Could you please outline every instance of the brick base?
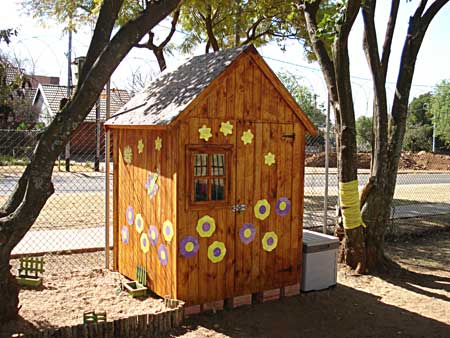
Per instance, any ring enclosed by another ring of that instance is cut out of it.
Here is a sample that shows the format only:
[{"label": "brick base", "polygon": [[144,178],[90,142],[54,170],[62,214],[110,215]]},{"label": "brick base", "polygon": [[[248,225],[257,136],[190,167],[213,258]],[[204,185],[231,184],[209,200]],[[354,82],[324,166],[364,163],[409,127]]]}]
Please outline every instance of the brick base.
[{"label": "brick base", "polygon": [[281,288],[273,289],[262,292],[234,297],[223,300],[197,305],[189,306],[185,307],[185,315],[192,315],[209,311],[219,311],[224,309],[231,310],[242,306],[256,304],[264,302],[279,300],[281,298],[294,296],[300,294],[300,283]]}]

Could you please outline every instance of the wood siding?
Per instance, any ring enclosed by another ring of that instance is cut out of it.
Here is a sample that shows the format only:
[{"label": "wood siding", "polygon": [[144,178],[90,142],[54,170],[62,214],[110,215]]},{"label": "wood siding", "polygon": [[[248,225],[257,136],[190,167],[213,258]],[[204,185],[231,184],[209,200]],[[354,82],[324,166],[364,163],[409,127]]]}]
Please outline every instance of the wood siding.
[{"label": "wood siding", "polygon": [[[114,188],[115,214],[115,249],[114,254],[118,270],[133,281],[136,277],[136,266],[140,265],[146,268],[148,287],[159,295],[176,297],[175,279],[176,275],[176,248],[177,238],[175,229],[176,225],[175,199],[176,191],[176,177],[174,165],[173,147],[172,143],[173,137],[166,132],[160,131],[119,129],[114,131],[114,138],[117,151],[117,163],[113,163],[118,168],[114,172],[118,186]],[[159,235],[157,246],[150,245],[149,253],[145,253],[141,250],[140,235],[137,231],[135,225],[128,225],[126,218],[126,210],[129,205],[133,207],[135,215],[141,213],[144,220],[144,232],[148,233],[149,225],[156,225]],[[160,174],[157,182],[159,189],[154,198],[150,198],[145,187],[149,171],[154,173],[159,170]],[[165,241],[162,234],[162,225],[165,220],[170,220],[173,225],[175,235],[170,242]],[[169,252],[168,264],[164,266],[159,262],[157,250],[160,244],[166,245]],[[132,164],[125,164],[123,157],[125,146],[130,146],[132,150]],[[121,239],[121,229],[124,224],[128,227],[130,235],[128,244],[124,244]],[[155,139],[159,136],[162,140],[162,148],[160,152],[155,149]],[[140,155],[136,146],[141,138],[144,143],[144,150]]]},{"label": "wood siding", "polygon": [[[178,218],[177,235],[180,240],[189,235],[198,237],[200,246],[198,253],[194,257],[186,258],[177,253],[177,296],[191,304],[199,304],[245,294],[252,293],[298,283],[300,278],[303,210],[303,177],[305,128],[273,84],[250,56],[244,55],[221,76],[221,81],[212,85],[204,99],[189,108],[189,112],[177,125],[174,132],[178,141],[178,180],[177,212]],[[186,159],[186,145],[232,145],[232,162],[229,178],[232,182],[231,197],[228,205],[219,207],[212,206],[194,210],[187,205],[190,191],[186,191],[190,177],[189,163]],[[215,218],[217,228],[216,233],[209,238],[200,238],[196,231],[197,220],[205,214]],[[213,263],[208,260],[207,249],[214,240],[224,242],[228,253],[222,262]],[[272,211],[268,219],[260,221],[255,218],[253,208],[256,201],[265,197],[271,205]],[[255,240],[249,244],[242,244],[239,238],[239,230],[244,223],[253,223],[257,230]],[[264,251],[260,242],[266,231],[276,231],[279,240],[277,248],[271,252]],[[275,203],[281,197],[288,197],[292,203],[291,213],[284,217],[276,216]],[[199,139],[198,129],[203,125],[210,127],[213,135],[208,142]],[[225,137],[219,130],[221,122],[227,121],[233,125],[233,134]],[[242,133],[250,128],[255,137],[250,145],[244,145],[241,139]],[[269,150],[276,154],[276,164],[269,167],[264,164],[264,156]],[[249,207],[242,213],[232,213],[231,205],[244,203]],[[295,138],[282,138],[295,133]]]},{"label": "wood siding", "polygon": [[220,77],[219,81],[214,81],[212,85],[201,94],[206,98],[188,107],[182,114],[187,119],[191,118],[218,119],[234,119],[240,121],[259,122],[282,123],[287,123],[300,122],[294,112],[270,79],[266,75],[250,55],[241,55],[239,59],[228,68]]}]

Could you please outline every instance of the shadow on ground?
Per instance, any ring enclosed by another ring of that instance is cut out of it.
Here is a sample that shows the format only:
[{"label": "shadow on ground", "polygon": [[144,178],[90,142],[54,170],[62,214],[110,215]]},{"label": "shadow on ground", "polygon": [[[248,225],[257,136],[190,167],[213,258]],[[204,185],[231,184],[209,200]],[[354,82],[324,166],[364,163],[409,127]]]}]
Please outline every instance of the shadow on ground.
[{"label": "shadow on ground", "polygon": [[396,307],[385,304],[379,301],[378,297],[340,284],[336,288],[321,292],[304,294],[278,301],[240,308],[232,311],[225,311],[214,314],[205,314],[194,316],[187,321],[185,326],[177,332],[172,334],[188,337],[223,337],[223,335],[231,337],[309,337],[313,338],[342,337],[350,338],[381,337],[430,337],[449,338],[450,327],[445,324]]}]

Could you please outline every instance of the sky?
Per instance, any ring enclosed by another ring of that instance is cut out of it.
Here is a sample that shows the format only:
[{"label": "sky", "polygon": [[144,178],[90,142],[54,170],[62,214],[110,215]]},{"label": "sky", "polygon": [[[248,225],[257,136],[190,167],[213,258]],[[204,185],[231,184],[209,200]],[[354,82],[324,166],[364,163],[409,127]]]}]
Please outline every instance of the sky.
[{"label": "sky", "polygon": [[[67,59],[68,37],[60,25],[49,21],[44,27],[35,19],[23,13],[18,0],[2,0],[2,10],[0,14],[0,28],[16,27],[20,33],[7,48],[3,43],[1,48],[23,62],[25,68],[35,74],[61,77],[61,85],[67,82]],[[435,18],[428,30],[417,60],[411,93],[411,98],[432,90],[435,84],[450,77],[450,4],[447,4]],[[274,71],[287,71],[299,77],[302,84],[308,87],[318,95],[318,102],[326,102],[326,87],[318,63],[310,63],[305,59],[302,44],[296,41],[288,41],[283,52],[275,42],[257,49]],[[349,50],[356,116],[371,115],[372,89],[369,71],[362,47],[363,22],[359,15],[349,39]],[[158,66],[151,51],[135,48],[128,55],[114,73],[112,79],[112,87],[129,89],[132,73],[141,73],[145,79],[158,75]],[[395,82],[398,72],[398,67],[409,18],[417,5],[418,0],[409,1],[403,0],[400,5],[389,70],[387,87],[389,107],[395,90]],[[92,32],[89,26],[73,34],[73,47],[72,58],[82,56],[86,53]],[[376,23],[378,30],[379,46],[384,38],[384,29],[389,11],[389,1],[378,1]],[[167,57],[169,68],[174,68],[191,56],[175,52]],[[162,36],[168,32],[169,21],[161,22],[156,32],[156,36]],[[184,35],[179,29],[174,37],[174,42],[181,41]],[[204,48],[198,48],[194,54],[202,54]]]}]

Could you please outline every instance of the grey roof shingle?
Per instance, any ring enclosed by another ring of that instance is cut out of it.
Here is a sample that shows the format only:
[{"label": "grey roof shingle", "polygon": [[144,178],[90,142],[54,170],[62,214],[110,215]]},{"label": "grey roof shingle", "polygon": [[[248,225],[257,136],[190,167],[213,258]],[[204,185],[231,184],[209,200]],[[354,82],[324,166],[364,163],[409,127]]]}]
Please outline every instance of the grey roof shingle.
[{"label": "grey roof shingle", "polygon": [[168,125],[221,73],[241,54],[248,48],[253,47],[249,45],[212,53],[206,54],[194,57],[176,69],[171,71],[165,71],[147,87],[140,93],[135,96],[112,117],[106,123],[106,125]]},{"label": "grey roof shingle", "polygon": [[[59,111],[60,100],[67,97],[67,86],[45,84],[41,84],[42,89],[52,112],[54,114]],[[127,91],[121,89],[111,88],[111,104],[110,109],[111,115],[115,114],[121,107],[129,101],[130,97]],[[100,120],[103,121],[105,120],[106,112],[106,91],[104,90],[100,97]],[[95,104],[94,106],[88,115],[85,120],[88,121],[95,121]]]}]

